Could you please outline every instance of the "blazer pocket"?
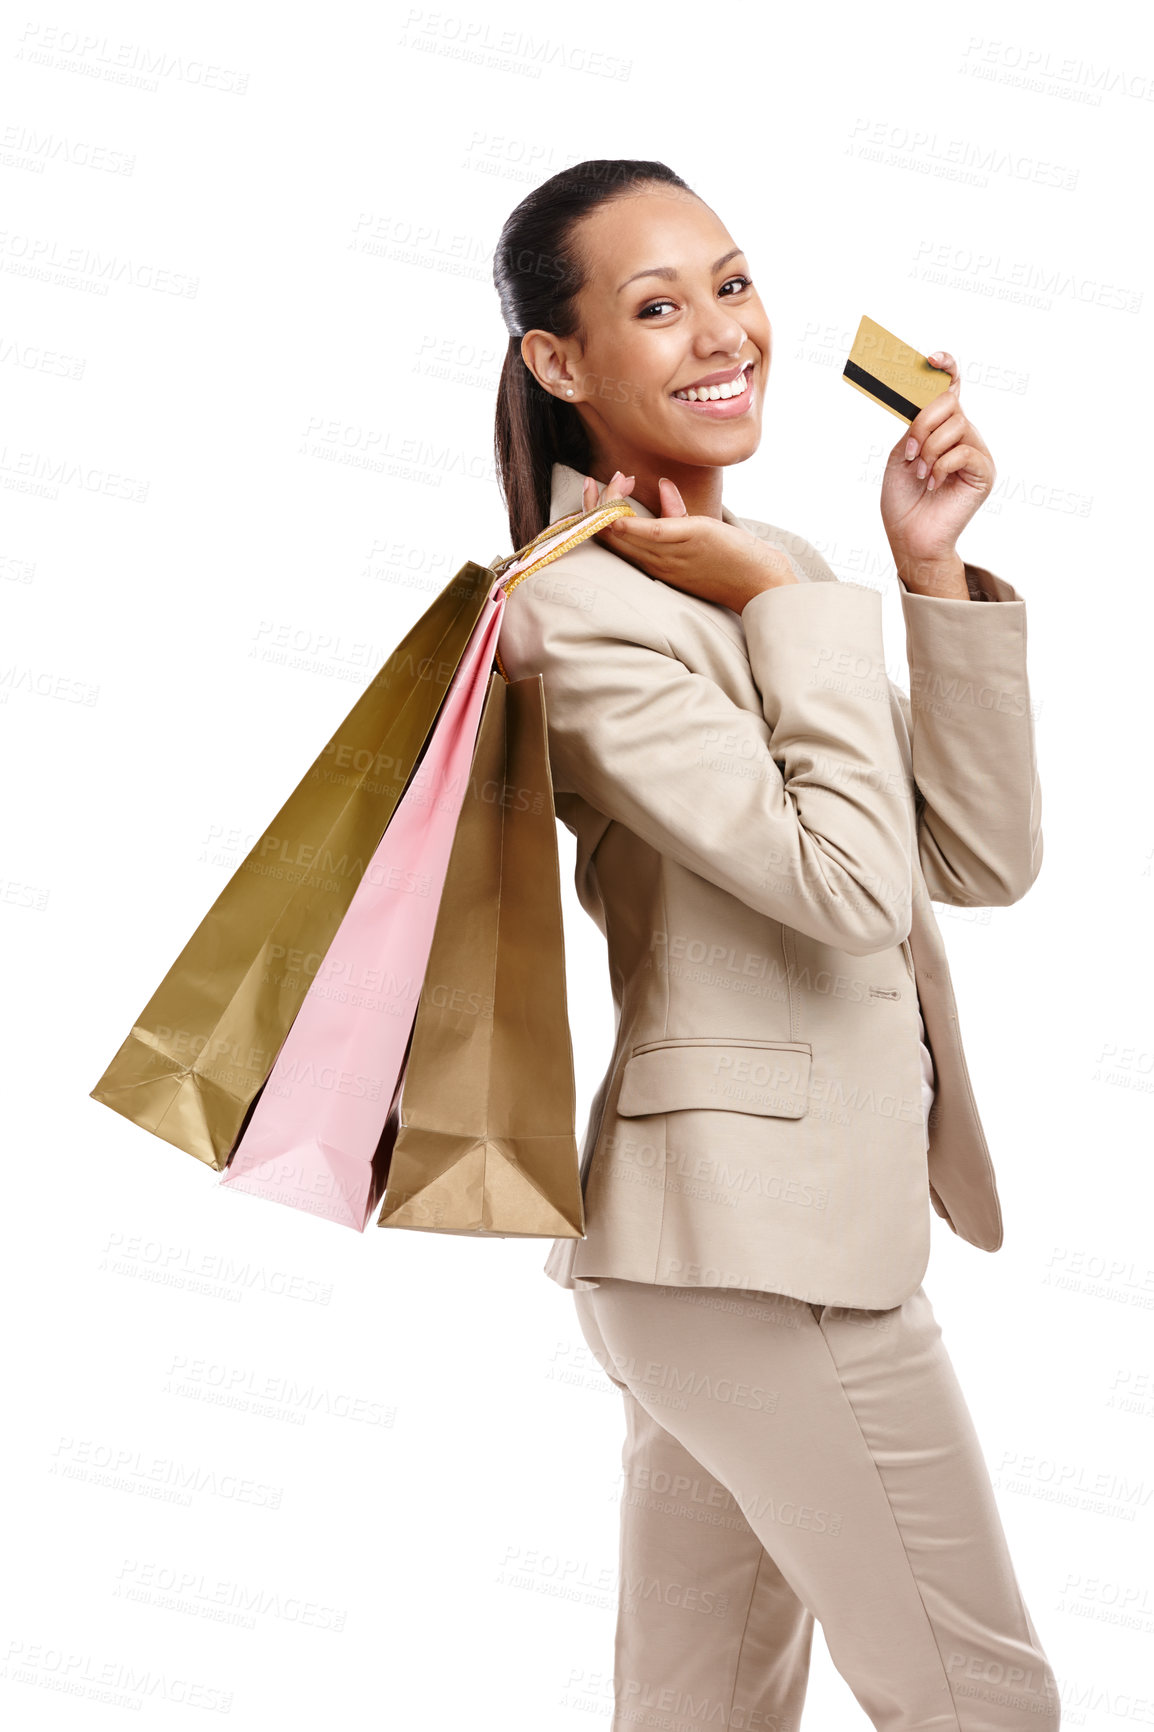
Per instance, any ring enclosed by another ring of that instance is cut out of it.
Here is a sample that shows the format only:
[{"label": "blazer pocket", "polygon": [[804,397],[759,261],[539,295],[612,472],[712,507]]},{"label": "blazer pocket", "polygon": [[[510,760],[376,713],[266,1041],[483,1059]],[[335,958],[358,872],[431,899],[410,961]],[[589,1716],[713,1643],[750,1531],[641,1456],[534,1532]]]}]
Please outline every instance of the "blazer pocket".
[{"label": "blazer pocket", "polygon": [[798,1119],[807,1114],[812,1052],[810,1043],[713,1037],[688,1037],[657,1040],[634,1046],[623,1070],[616,1110],[622,1117],[690,1109],[711,1109]]}]

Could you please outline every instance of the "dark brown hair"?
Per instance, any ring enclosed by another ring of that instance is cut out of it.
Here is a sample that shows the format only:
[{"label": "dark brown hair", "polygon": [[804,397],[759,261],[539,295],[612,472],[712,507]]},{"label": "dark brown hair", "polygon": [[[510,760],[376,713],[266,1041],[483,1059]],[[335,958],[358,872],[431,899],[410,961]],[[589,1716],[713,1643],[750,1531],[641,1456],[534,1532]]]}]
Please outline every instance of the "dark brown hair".
[{"label": "dark brown hair", "polygon": [[520,548],[549,523],[552,464],[560,461],[587,472],[590,456],[588,440],[575,407],[543,389],[519,352],[522,337],[529,329],[543,329],[558,337],[584,339],[576,313],[576,297],[587,279],[575,232],[582,218],[604,203],[650,184],[693,190],[665,164],[654,161],[592,159],[562,170],[529,193],[506,219],[495,250],[493,275],[509,340],[498,389],[495,423],[495,459],[514,549]]}]

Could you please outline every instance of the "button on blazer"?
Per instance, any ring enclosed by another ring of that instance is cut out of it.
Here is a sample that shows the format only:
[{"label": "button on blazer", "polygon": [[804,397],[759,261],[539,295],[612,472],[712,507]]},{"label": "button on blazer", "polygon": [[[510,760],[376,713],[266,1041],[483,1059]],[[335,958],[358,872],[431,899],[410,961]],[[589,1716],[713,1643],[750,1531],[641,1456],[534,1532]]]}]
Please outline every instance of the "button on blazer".
[{"label": "button on blazer", "polygon": [[[1041,805],[1027,673],[1025,601],[1006,580],[967,564],[971,601],[918,595],[899,583],[913,702],[886,674],[880,592],[839,578],[800,535],[723,509],[722,516],[785,551],[800,582],[757,594],[740,614],[651,577],[598,541],[589,539],[509,592],[498,643],[509,678],[543,675],[556,813],[576,837],[576,894],[605,938],[617,1026],[609,1066],[593,1098],[581,1153],[586,1235],[554,1242],[544,1270],[569,1289],[601,1274],[650,1283],[773,1290],[807,1301],[867,1308],[895,1307],[919,1287],[929,1258],[931,1206],[963,1240],[992,1252],[1003,1242],[996,1180],[967,1069],[945,948],[930,899],[957,907],[1009,906],[1027,892],[1042,864]],[[553,465],[550,521],[582,508],[580,473]],[[927,1150],[921,1095],[918,1001],[936,1074]]]}]

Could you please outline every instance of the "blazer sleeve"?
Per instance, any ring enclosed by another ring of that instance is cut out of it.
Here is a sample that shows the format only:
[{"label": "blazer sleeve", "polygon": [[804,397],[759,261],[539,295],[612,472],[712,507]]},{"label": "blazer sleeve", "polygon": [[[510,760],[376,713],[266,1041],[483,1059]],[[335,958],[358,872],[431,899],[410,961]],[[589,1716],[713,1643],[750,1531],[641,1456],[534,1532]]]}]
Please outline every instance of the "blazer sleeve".
[{"label": "blazer sleeve", "polygon": [[861,585],[802,583],[761,592],[741,614],[762,714],[734,703],[713,677],[693,671],[677,658],[651,611],[634,605],[586,555],[587,543],[514,588],[507,599],[498,644],[509,678],[542,675],[555,790],[572,792],[664,854],[770,917],[852,954],[866,954],[898,944],[911,929],[914,832],[913,793],[900,748],[884,661],[881,595]]},{"label": "blazer sleeve", "polygon": [[914,594],[899,580],[910,672],[910,698],[895,687],[910,734],[914,777],[918,851],[930,898],[955,906],[1005,906],[1020,900],[1038,876],[1042,862],[1041,797],[1026,662],[1026,606],[1014,587],[984,568],[966,564],[966,576],[973,601]]},{"label": "blazer sleeve", "polygon": [[[1026,663],[1026,606],[1015,587],[983,567],[963,562],[971,601],[918,595],[898,580],[905,625],[912,700],[891,681],[910,736],[914,776],[918,855],[930,899],[954,906],[1004,906],[1018,901],[1036,880],[1042,863],[1041,798]],[[810,579],[834,583],[837,576],[817,549],[801,535],[775,526],[761,526],[762,533],[789,553]]]}]

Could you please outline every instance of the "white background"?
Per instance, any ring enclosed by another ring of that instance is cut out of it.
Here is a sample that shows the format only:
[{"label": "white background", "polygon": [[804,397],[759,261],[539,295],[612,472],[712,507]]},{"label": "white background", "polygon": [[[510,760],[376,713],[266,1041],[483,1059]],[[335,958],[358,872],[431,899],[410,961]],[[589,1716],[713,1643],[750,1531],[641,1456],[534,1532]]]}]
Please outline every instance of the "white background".
[{"label": "white background", "polygon": [[[0,29],[0,485],[1,703],[8,744],[0,926],[6,950],[4,1293],[8,1374],[3,1665],[11,1722],[23,1728],[199,1725],[216,1716],[244,1728],[462,1726],[574,1731],[609,1723],[621,1402],[584,1347],[569,1298],[542,1275],[546,1244],[348,1230],[220,1187],[210,1171],[89,1099],[87,1094],[185,940],[378,665],[460,564],[509,547],[491,456],[495,386],[506,339],[489,273],[499,226],[530,186],[586,156],[664,159],[713,205],[747,254],[774,330],[762,448],[726,482],[728,505],[808,536],[843,577],[883,589],[890,673],[908,687],[901,614],[878,509],[881,466],[900,424],[838,379],[863,311],[920,348],[952,350],[964,372],[963,402],[994,453],[998,485],[960,544],[1027,599],[1046,857],[1038,884],[1012,909],[941,909],[974,1084],[998,1173],[1007,1233],[995,1257],[957,1241],[937,1217],[927,1286],[985,1445],[1023,1592],[1060,1680],[1068,1726],[1152,1724],[1154,1436],[1150,957],[1154,823],[1149,794],[1148,468],[1151,257],[1148,222],[1154,47],[1122,7],[713,8],[282,9],[206,4],[16,9]],[[613,1041],[603,942],[571,893],[571,836],[560,831],[580,1127]],[[817,1636],[806,1721],[815,1730],[866,1723]]]}]

